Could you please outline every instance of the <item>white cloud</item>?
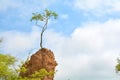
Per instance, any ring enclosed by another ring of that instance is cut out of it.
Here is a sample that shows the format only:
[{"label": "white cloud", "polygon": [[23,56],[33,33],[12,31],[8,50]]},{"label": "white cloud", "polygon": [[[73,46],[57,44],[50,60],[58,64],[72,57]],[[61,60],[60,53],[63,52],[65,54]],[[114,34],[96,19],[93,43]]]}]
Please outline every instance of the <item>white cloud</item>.
[{"label": "white cloud", "polygon": [[111,0],[76,0],[73,2],[73,6],[77,9],[84,10],[82,11],[88,12],[92,12],[94,14],[99,15],[107,13],[116,12],[120,12],[120,6],[119,8],[120,2],[119,0],[113,0],[115,1]]},{"label": "white cloud", "polygon": [[107,80],[105,79],[113,80],[118,78],[116,74],[115,73],[116,58],[118,57],[120,48],[120,40],[119,36],[120,32],[120,20],[110,20],[108,21],[103,23],[95,22],[91,22],[84,24],[78,28],[74,30],[70,37],[66,37],[61,34],[57,34],[51,31],[46,34],[50,34],[46,36],[47,38],[47,42],[46,44],[50,47],[54,49],[51,49],[55,52],[56,58],[58,62],[58,67],[57,69],[58,71],[55,77],[56,80],[65,80],[63,79],[77,80],[83,79],[88,80]]},{"label": "white cloud", "polygon": [[[102,23],[96,22],[92,22],[86,23],[81,26],[78,28],[76,28],[70,36],[65,36],[62,34],[55,32],[51,30],[47,30],[44,36],[45,36],[46,39],[44,43],[46,47],[47,47],[53,51],[55,55],[56,59],[58,63],[57,69],[58,71],[55,76],[55,80],[68,80],[66,79],[75,80],[114,80],[118,78],[116,74],[114,69],[116,64],[116,58],[118,57],[120,48],[120,40],[119,36],[120,32],[120,21],[119,19],[117,20],[110,20],[106,22]],[[13,54],[15,53],[22,56],[25,56],[22,54],[20,54],[26,50],[31,50],[29,49],[35,48],[39,46],[39,29],[35,27],[34,26],[31,32],[31,33],[18,32],[14,31],[4,32],[1,34],[5,39],[5,43],[3,47],[4,52],[14,52],[10,54]]]},{"label": "white cloud", "polygon": [[63,19],[68,19],[68,15],[66,14],[62,14],[61,17]]},{"label": "white cloud", "polygon": [[19,7],[20,4],[14,0],[0,0],[0,11],[6,10],[10,8],[14,8]]},{"label": "white cloud", "polygon": [[[11,54],[15,56],[20,56],[19,58],[23,55],[24,57],[24,55],[28,55],[28,53],[29,51],[36,48],[36,45],[38,48],[39,44],[38,45],[39,37],[39,29],[35,29],[37,28],[35,27],[34,26],[31,33],[27,33],[16,31],[12,30],[14,31],[8,31],[1,33],[1,37],[2,36],[4,40],[3,41],[2,49],[3,53]],[[26,51],[27,53],[25,53]],[[19,55],[21,54],[21,56]]]}]

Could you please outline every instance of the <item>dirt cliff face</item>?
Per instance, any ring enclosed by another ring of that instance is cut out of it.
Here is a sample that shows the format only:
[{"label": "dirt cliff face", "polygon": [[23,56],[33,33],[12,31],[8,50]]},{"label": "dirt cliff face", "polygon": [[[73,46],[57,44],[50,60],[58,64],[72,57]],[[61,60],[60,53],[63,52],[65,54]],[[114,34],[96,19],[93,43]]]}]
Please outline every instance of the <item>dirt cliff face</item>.
[{"label": "dirt cliff face", "polygon": [[[53,71],[55,71],[55,67],[57,66],[57,61],[56,63],[55,58],[53,52],[51,50],[44,48],[41,49],[31,56],[30,60],[26,63],[23,65],[27,70],[25,73],[20,73],[20,76],[23,77],[30,77],[30,75],[34,74],[35,71],[39,71],[40,69],[45,68],[48,72]],[[51,76],[47,76],[42,80],[53,80],[54,76],[55,75]]]}]

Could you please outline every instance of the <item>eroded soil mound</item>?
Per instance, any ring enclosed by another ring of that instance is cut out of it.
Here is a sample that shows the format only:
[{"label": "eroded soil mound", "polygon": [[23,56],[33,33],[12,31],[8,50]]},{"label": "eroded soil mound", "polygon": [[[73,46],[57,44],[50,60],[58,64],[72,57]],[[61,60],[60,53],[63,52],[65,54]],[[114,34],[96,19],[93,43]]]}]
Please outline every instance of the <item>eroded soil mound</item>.
[{"label": "eroded soil mound", "polygon": [[[26,63],[23,65],[27,70],[25,73],[22,73],[21,71],[20,76],[23,77],[30,77],[33,73],[34,75],[35,71],[39,71],[40,69],[45,68],[48,72],[53,71],[55,71],[55,67],[57,66],[57,61],[56,63],[55,58],[53,52],[51,50],[44,48],[41,49],[31,56],[30,60]],[[53,80],[54,76],[55,75],[51,76],[47,76],[42,80]]]}]

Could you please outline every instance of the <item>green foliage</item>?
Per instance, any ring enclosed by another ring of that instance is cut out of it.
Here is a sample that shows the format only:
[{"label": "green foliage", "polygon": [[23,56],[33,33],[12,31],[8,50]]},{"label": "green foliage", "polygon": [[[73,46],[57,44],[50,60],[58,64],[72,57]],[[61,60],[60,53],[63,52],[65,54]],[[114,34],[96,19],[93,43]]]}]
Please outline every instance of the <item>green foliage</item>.
[{"label": "green foliage", "polygon": [[14,77],[17,77],[15,76],[15,72],[12,67],[12,64],[13,66],[16,61],[17,60],[13,57],[9,55],[1,54],[0,55],[0,79],[4,80],[8,80],[9,78],[9,80]]},{"label": "green foliage", "polygon": [[116,72],[118,73],[120,70],[120,59],[117,59],[117,63],[118,62],[116,66]]},{"label": "green foliage", "polygon": [[33,15],[31,19],[31,21],[34,20],[39,21],[37,20],[43,21],[43,16],[41,14],[37,13],[33,13]]},{"label": "green foliage", "polygon": [[48,72],[44,69],[40,69],[40,70],[35,72],[35,73],[31,75],[32,78],[36,78],[43,79],[47,74],[48,76]]},{"label": "green foliage", "polygon": [[43,14],[41,13],[33,13],[33,15],[31,19],[31,21],[35,20],[36,21],[47,21],[45,20],[52,18],[50,17],[54,17],[54,19],[57,19],[57,15],[58,17],[57,13],[56,13],[53,11],[48,10],[46,9]]},{"label": "green foliage", "polygon": [[117,64],[116,66],[116,70],[119,71],[120,71],[120,64]]},{"label": "green foliage", "polygon": [[42,79],[46,76],[53,76],[55,72],[53,71],[48,72],[47,70],[43,68],[44,69],[40,69],[40,70],[35,72],[35,73],[31,75],[31,77],[36,78]]},{"label": "green foliage", "polygon": [[57,13],[56,13],[53,11],[47,10],[46,8],[45,13],[45,14],[44,16],[43,14],[44,18],[49,18],[53,16],[55,20],[56,18],[57,20],[57,15],[58,17]]},{"label": "green foliage", "polygon": [[29,78],[25,77],[23,78],[19,76],[19,78],[17,79],[22,80],[41,80],[46,76],[52,76],[56,73],[53,71],[48,72],[46,69],[43,68],[38,71],[34,71],[36,72],[30,76],[32,77]]},{"label": "green foliage", "polygon": [[24,67],[23,66],[19,67],[19,69],[17,69],[18,74],[20,72],[24,73],[28,70]]},{"label": "green foliage", "polygon": [[13,65],[16,61],[16,59],[10,55],[6,54],[8,55],[4,54],[0,54],[0,63],[3,64],[8,65],[6,66],[11,65]]}]

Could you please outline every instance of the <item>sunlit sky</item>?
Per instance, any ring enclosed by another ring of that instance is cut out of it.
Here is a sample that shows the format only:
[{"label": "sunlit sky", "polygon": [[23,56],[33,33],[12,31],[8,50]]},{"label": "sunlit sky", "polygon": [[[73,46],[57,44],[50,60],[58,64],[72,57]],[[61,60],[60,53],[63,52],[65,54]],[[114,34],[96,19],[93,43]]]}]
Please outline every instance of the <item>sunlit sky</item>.
[{"label": "sunlit sky", "polygon": [[23,60],[27,58],[29,51],[32,54],[39,49],[40,30],[41,30],[39,27],[35,26],[35,22],[31,22],[30,19],[32,17],[32,13],[38,12],[42,12],[46,9],[48,9],[54,11],[58,14],[58,18],[55,20],[51,19],[48,24],[48,28],[45,33],[44,36],[44,40],[43,45],[53,51],[57,62],[58,62],[58,66],[56,68],[58,71],[55,76],[55,80],[119,80],[120,76],[115,73],[115,66],[117,62],[116,59],[119,57],[120,53],[120,0],[0,0],[0,37],[4,38],[3,39],[3,42],[1,46],[1,52],[6,54],[10,54],[16,57],[21,60]]}]

